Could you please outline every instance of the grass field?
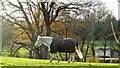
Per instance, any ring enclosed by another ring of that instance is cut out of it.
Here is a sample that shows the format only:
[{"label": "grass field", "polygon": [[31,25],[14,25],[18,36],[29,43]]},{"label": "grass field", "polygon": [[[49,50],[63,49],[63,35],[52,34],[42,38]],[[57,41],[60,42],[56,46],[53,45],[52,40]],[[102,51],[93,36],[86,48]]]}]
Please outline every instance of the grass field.
[{"label": "grass field", "polygon": [[105,63],[88,63],[82,62],[68,63],[65,61],[61,61],[60,63],[56,63],[58,62],[54,60],[52,63],[49,63],[49,60],[44,60],[34,59],[20,58],[6,57],[0,57],[2,61],[0,64],[1,67],[2,65],[2,68],[48,68],[46,67],[53,68],[62,68],[60,67],[64,68],[68,68],[66,67],[71,68],[102,68],[100,67],[105,68],[120,68],[120,65],[119,64]]},{"label": "grass field", "polygon": [[[0,60],[0,65],[1,66],[3,67],[1,68],[48,68],[46,67],[51,68],[68,68],[66,67],[71,68],[120,68],[120,64],[105,63],[90,63],[86,62],[88,63],[82,62],[68,63],[65,61],[61,61],[60,63],[56,63],[58,62],[54,60],[52,63],[49,63],[49,60],[32,59],[25,58],[21,58],[7,57],[8,56],[10,51],[7,50],[10,50],[8,46],[7,46],[2,49],[6,50],[3,52],[2,53],[3,56],[7,56],[5,57],[0,57],[0,59],[1,61],[2,59],[2,63]],[[23,48],[22,47],[19,51],[18,55],[20,56],[18,57],[29,57],[29,55],[27,51]],[[103,46],[102,45],[100,42],[101,41],[96,41],[97,46],[96,44],[95,49],[95,50]],[[91,50],[88,51],[88,56],[91,55]],[[88,58],[90,59],[87,59],[87,61],[92,60],[92,58]]]}]

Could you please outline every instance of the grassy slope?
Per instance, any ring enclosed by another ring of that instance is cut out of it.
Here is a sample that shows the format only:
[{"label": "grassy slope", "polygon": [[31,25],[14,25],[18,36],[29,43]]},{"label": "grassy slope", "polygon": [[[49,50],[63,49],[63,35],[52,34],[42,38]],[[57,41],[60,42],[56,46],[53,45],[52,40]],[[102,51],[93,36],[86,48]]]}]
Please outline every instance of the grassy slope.
[{"label": "grassy slope", "polygon": [[[119,64],[112,64],[108,63],[110,64],[106,63],[86,63],[82,62],[68,63],[64,61],[62,61],[59,63],[56,62],[58,61],[54,61],[51,63],[49,63],[49,60],[44,60],[32,59],[20,58],[6,57],[2,57],[2,63],[1,61],[0,65],[5,66],[9,66],[7,68],[11,66],[27,66],[31,66],[31,68],[40,67],[50,66],[48,67],[53,66],[53,68],[57,66],[57,68],[59,68],[59,66],[61,66],[67,68],[65,66],[73,67],[74,68],[78,68],[78,66],[84,68],[82,67],[86,67],[91,68],[89,67],[93,68],[97,68],[100,67],[104,68],[102,67],[108,68],[106,67],[111,68],[117,68],[119,66],[120,68]],[[21,67],[23,68],[25,67]]]}]

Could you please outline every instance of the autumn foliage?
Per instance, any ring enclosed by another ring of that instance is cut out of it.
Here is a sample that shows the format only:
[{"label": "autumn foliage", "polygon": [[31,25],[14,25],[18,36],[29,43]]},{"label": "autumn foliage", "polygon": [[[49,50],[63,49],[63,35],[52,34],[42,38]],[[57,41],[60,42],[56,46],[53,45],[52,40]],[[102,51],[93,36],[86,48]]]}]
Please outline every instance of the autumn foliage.
[{"label": "autumn foliage", "polygon": [[[76,38],[77,37],[73,32],[69,26],[70,25],[65,25],[65,23],[63,22],[53,22],[53,24],[51,26],[52,31],[55,31],[50,35],[53,36],[58,36],[63,38],[67,37],[72,38]],[[29,43],[30,43],[30,40],[27,34],[26,35],[26,31],[22,30],[24,29],[19,28],[15,30],[14,30],[13,34],[14,34],[13,38],[18,41]],[[25,23],[26,22],[21,22],[21,25],[28,27],[27,26]],[[40,34],[45,35],[45,30],[42,30],[44,31]],[[33,24],[34,29],[35,27],[35,25]],[[44,26],[45,29],[45,24],[41,26]],[[27,32],[29,33],[28,30]]]},{"label": "autumn foliage", "polygon": [[65,23],[63,22],[53,22],[51,26],[52,30],[56,32],[58,35],[59,36],[64,38],[67,37],[71,38],[75,38],[78,37],[74,34],[69,25],[65,25]]}]

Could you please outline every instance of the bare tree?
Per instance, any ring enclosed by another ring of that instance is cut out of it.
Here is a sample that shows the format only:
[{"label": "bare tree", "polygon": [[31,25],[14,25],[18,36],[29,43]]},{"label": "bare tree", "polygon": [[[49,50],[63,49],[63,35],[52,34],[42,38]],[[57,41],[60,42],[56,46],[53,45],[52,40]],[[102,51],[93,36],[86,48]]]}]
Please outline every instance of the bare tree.
[{"label": "bare tree", "polygon": [[[84,3],[80,2],[76,3],[72,2],[68,3],[58,2],[50,1],[52,2],[42,2],[39,0],[34,0],[36,1],[31,0],[27,0],[21,1],[23,0],[16,0],[15,2],[5,1],[7,0],[2,0],[2,4],[4,12],[3,16],[2,14],[1,16],[6,20],[18,26],[25,31],[29,38],[31,42],[29,47],[30,49],[30,57],[32,57],[33,47],[36,40],[37,36],[41,34],[43,30],[43,26],[40,24],[42,19],[45,23],[47,32],[46,31],[46,36],[50,36],[50,34],[52,31],[50,26],[59,15],[59,12],[61,12],[61,10],[65,9],[70,11],[70,10],[75,12],[74,8],[75,9],[78,11],[81,11],[88,7],[92,7],[100,4],[97,3],[97,4],[94,2],[82,2]],[[21,22],[25,22],[23,23],[27,24],[27,27],[24,26],[19,23]],[[33,25],[34,23],[35,27]],[[46,57],[45,55],[44,57]],[[46,53],[47,55],[47,52]]]}]

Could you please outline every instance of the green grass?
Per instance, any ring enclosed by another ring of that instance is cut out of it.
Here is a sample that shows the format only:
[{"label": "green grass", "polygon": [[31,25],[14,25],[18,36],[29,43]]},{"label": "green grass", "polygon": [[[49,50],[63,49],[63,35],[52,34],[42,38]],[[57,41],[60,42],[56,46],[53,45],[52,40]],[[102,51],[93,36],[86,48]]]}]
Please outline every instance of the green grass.
[{"label": "green grass", "polygon": [[[46,67],[45,68],[47,67],[51,68],[49,67],[54,68],[62,68],[60,67],[64,68],[68,68],[66,67],[71,68],[120,68],[120,65],[119,64],[105,63],[90,63],[86,62],[88,63],[82,62],[68,63],[65,61],[60,61],[60,63],[56,63],[58,62],[54,60],[52,63],[49,63],[49,60],[45,60],[35,59],[22,58],[7,57],[0,57],[0,60],[2,59],[2,62],[0,61],[0,66],[4,66],[1,68],[42,68]],[[27,51],[23,48],[21,49],[20,49],[18,54],[19,56],[20,57],[28,57],[29,55]],[[100,41],[96,41],[95,50],[101,47],[103,47],[101,42]],[[4,47],[4,51],[5,49],[6,51],[2,53],[3,54],[1,55],[8,56],[9,53],[7,52],[11,52],[7,50],[9,50],[8,46],[6,46],[6,50]],[[91,55],[91,50],[89,50],[89,54],[87,55]],[[88,60],[93,60],[91,58]],[[110,44],[109,42],[108,46]]]},{"label": "green grass", "polygon": [[8,68],[12,67],[12,68],[17,66],[17,68],[21,67],[22,68],[26,68],[26,66],[31,68],[40,67],[50,67],[57,68],[55,67],[59,68],[60,67],[67,68],[65,67],[78,68],[78,67],[81,68],[79,67],[84,68],[84,67],[87,68],[99,68],[97,67],[102,68],[100,67],[105,68],[118,68],[118,65],[120,68],[119,64],[105,63],[88,63],[82,62],[68,63],[65,61],[60,61],[60,63],[56,63],[58,62],[54,60],[53,61],[52,63],[49,63],[49,60],[43,60],[35,59],[21,58],[7,57],[0,57],[2,59],[2,63],[1,61],[0,66],[3,66],[3,68]]},{"label": "green grass", "polygon": [[[95,43],[95,50],[97,50],[102,47],[103,47],[103,45],[104,41],[100,40],[96,40]],[[112,45],[117,49],[118,48],[115,41],[107,41],[107,45],[106,43],[107,47],[109,47],[111,50],[112,48],[113,50]]]}]

